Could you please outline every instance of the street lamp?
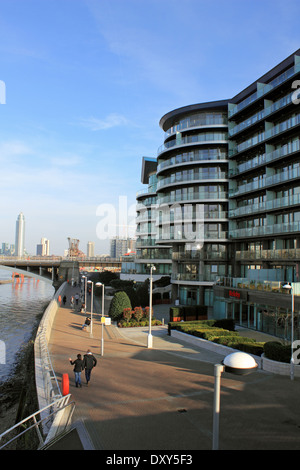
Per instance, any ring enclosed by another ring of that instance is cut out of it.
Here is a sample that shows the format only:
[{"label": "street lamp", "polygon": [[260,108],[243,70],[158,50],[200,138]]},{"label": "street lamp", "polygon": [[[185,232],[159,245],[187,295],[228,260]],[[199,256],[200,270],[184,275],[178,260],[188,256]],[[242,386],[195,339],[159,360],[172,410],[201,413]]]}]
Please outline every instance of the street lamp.
[{"label": "street lamp", "polygon": [[213,441],[212,450],[218,450],[219,446],[219,426],[220,404],[220,389],[221,375],[223,371],[233,373],[239,375],[246,375],[254,371],[258,366],[256,362],[252,356],[248,354],[241,352],[235,352],[225,357],[221,364],[215,364],[214,369],[215,382],[214,395],[213,418]]},{"label": "street lamp", "polygon": [[147,346],[148,348],[152,348],[153,342],[153,340],[151,332],[152,314],[152,283],[153,285],[152,272],[152,271],[157,269],[156,268],[154,265],[151,265],[150,270],[150,289],[149,308],[149,330],[147,342]]},{"label": "street lamp", "polygon": [[85,284],[84,290],[85,292],[85,299],[84,297],[85,303],[85,312],[86,314],[87,304],[87,276],[82,276],[83,280],[84,278]]},{"label": "street lamp", "polygon": [[93,328],[93,296],[94,286],[94,282],[90,280],[86,281],[90,284],[92,284],[91,301],[91,320],[90,331],[90,335],[92,338]]},{"label": "street lamp", "polygon": [[282,288],[287,289],[291,291],[292,299],[292,305],[291,324],[291,351],[290,370],[290,376],[291,380],[294,380],[294,362],[293,353],[294,333],[294,292],[293,288],[290,283],[289,283],[282,285]]},{"label": "street lamp", "polygon": [[97,281],[96,286],[102,286],[102,305],[101,320],[102,328],[101,345],[101,356],[105,355],[104,354],[104,343],[103,330],[104,320],[105,322],[104,313],[104,297],[105,287],[103,283]]}]

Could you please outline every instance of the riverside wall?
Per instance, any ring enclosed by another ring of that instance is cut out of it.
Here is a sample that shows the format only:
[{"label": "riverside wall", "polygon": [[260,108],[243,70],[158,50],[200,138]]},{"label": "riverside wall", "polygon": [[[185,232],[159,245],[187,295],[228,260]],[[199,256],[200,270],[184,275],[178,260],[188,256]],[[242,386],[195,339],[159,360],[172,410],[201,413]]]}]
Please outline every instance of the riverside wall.
[{"label": "riverside wall", "polygon": [[54,373],[48,348],[48,344],[54,319],[59,307],[59,303],[58,299],[60,295],[62,297],[67,284],[65,281],[56,292],[45,311],[39,326],[36,336],[34,348],[35,358],[35,375],[37,396],[40,410],[45,407],[62,395]]}]

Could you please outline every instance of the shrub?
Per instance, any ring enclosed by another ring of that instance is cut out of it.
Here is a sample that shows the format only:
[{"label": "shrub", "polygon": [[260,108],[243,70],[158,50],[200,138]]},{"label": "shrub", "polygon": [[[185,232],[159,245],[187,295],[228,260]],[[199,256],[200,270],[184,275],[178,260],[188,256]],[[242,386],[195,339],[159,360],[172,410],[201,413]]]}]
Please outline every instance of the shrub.
[{"label": "shrub", "polygon": [[264,346],[264,353],[267,358],[276,361],[287,363],[289,363],[291,359],[291,349],[290,345],[283,345],[283,344],[279,342],[272,341],[270,342],[266,342]]},{"label": "shrub", "polygon": [[131,318],[133,313],[131,308],[125,308],[123,311],[123,317],[127,322],[130,321]]},{"label": "shrub", "polygon": [[143,317],[144,316],[144,312],[142,308],[143,307],[135,307],[133,313],[134,318],[139,322]]},{"label": "shrub", "polygon": [[118,321],[122,316],[124,309],[130,308],[131,311],[131,305],[130,300],[126,293],[122,291],[118,291],[120,292],[116,292],[111,302],[109,310],[109,315],[113,321]]},{"label": "shrub", "polygon": [[220,320],[215,320],[214,324],[212,325],[215,327],[223,328],[227,330],[234,331],[235,329],[235,324],[233,319],[222,319]]}]

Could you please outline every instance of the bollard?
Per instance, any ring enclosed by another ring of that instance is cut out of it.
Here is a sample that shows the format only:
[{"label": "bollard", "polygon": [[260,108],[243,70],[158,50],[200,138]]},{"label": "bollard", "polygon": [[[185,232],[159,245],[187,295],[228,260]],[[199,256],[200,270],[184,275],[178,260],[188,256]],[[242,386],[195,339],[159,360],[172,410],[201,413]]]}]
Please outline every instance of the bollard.
[{"label": "bollard", "polygon": [[63,396],[65,396],[69,394],[69,377],[67,373],[64,373],[62,377],[62,392]]}]

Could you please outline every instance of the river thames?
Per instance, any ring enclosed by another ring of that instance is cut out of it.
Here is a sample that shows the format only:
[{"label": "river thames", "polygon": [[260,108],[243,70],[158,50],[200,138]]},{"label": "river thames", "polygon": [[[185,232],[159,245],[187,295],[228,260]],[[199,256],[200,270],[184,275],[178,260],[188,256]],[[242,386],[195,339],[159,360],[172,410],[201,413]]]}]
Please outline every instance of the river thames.
[{"label": "river thames", "polygon": [[[55,291],[51,283],[43,280],[38,280],[34,278],[25,277],[23,283],[15,281],[8,284],[0,284],[0,344],[1,348],[0,361],[0,383],[6,381],[12,373],[17,358],[17,354],[23,346],[30,340],[33,330],[37,325],[47,305],[53,297]],[[8,280],[12,278],[12,271],[0,268],[0,280]]]}]

